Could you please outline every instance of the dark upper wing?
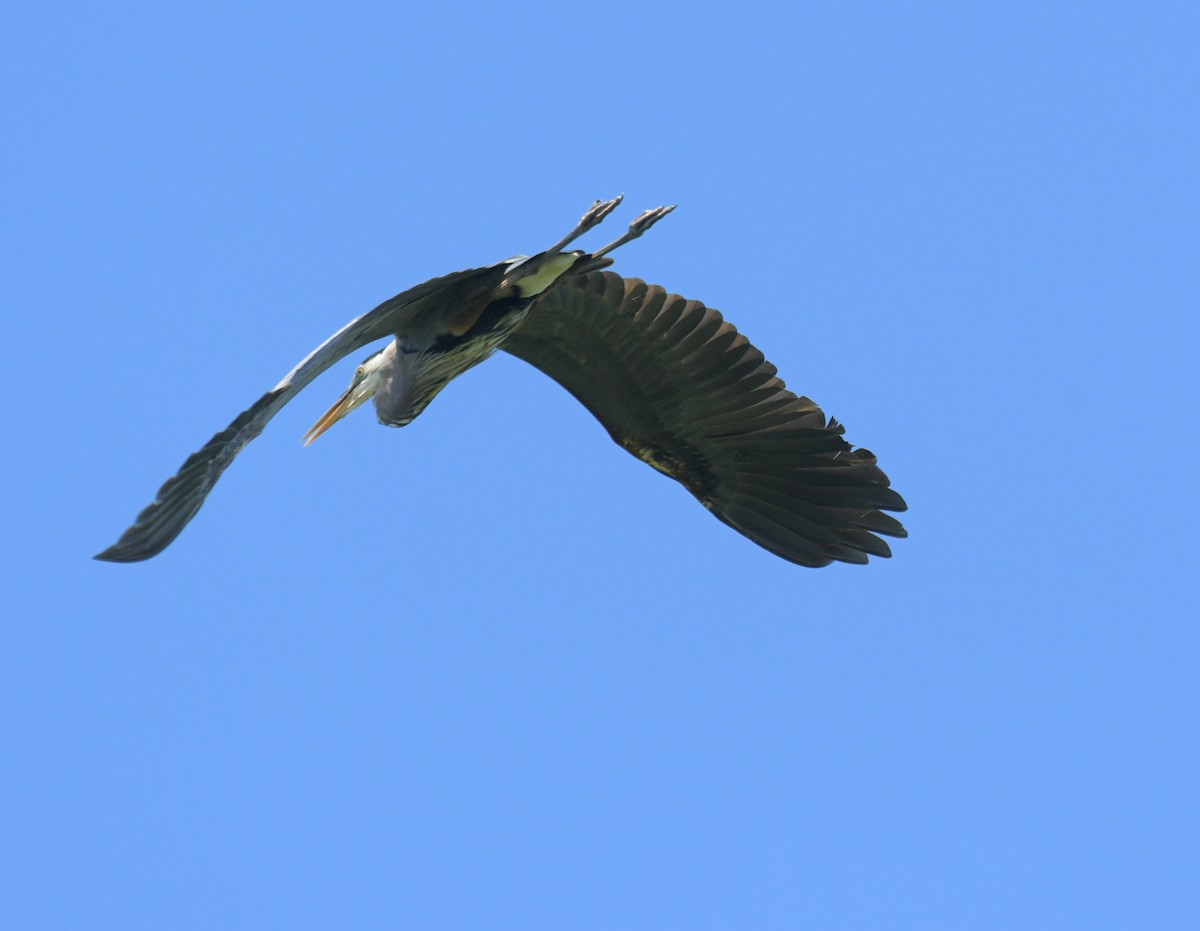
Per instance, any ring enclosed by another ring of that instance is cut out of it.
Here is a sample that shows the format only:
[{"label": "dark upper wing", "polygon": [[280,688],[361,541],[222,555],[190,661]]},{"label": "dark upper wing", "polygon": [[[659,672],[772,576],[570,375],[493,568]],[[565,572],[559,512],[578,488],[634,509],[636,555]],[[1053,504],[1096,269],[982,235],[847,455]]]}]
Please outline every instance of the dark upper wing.
[{"label": "dark upper wing", "polygon": [[599,419],[620,446],[681,483],[717,517],[769,551],[800,565],[823,566],[835,560],[865,564],[869,555],[890,556],[889,546],[874,533],[906,536],[903,526],[880,509],[900,511],[907,507],[869,452],[853,448],[841,438],[843,426],[827,418],[814,403],[787,390],[769,361],[714,310],[640,281],[603,271],[563,281],[534,306],[523,325],[501,345],[504,350],[532,364],[563,385]]},{"label": "dark upper wing", "polygon": [[504,263],[486,268],[466,270],[426,282],[392,298],[343,327],[309,355],[274,387],[184,462],[179,471],[161,487],[155,501],[139,514],[136,521],[115,544],[94,558],[114,562],[133,562],[148,559],[166,548],[196,514],[221,475],[245,445],[258,435],[271,418],[301,389],[336,362],[357,349],[405,328],[431,301],[453,300],[456,293],[472,286],[471,278],[505,267]]}]

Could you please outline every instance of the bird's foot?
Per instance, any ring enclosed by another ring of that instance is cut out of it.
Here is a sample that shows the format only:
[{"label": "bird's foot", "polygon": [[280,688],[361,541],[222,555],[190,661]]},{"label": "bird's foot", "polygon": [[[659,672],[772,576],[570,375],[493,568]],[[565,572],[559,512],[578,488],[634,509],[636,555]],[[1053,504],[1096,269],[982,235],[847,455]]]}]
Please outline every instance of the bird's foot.
[{"label": "bird's foot", "polygon": [[641,236],[660,219],[674,210],[677,205],[669,205],[650,209],[645,211],[636,218],[630,225],[627,232],[617,239],[590,255],[592,259],[600,258],[620,246]]},{"label": "bird's foot", "polygon": [[583,215],[577,228],[577,236],[599,225],[623,200],[624,195],[622,194],[608,201],[596,200],[588,211]]},{"label": "bird's foot", "polygon": [[646,210],[631,223],[629,229],[631,239],[641,235],[660,219],[676,209],[676,205],[668,205]]}]

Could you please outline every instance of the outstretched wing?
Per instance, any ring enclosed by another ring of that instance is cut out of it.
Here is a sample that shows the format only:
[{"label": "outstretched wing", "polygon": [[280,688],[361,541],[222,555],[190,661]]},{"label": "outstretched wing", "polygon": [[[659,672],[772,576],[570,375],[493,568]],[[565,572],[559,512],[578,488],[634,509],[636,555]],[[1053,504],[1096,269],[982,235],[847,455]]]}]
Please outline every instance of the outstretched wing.
[{"label": "outstretched wing", "polygon": [[426,282],[396,296],[346,325],[305,358],[274,387],[184,462],[179,471],[161,487],[154,502],[142,511],[117,542],[94,558],[114,562],[135,562],[153,557],[169,545],[196,514],[221,475],[246,444],[256,437],[279,410],[313,379],[348,354],[403,329],[431,302],[451,301],[475,283],[470,279],[504,267],[500,265],[462,271]]},{"label": "outstretched wing", "polygon": [[870,452],[852,448],[841,436],[844,428],[808,399],[789,392],[765,357],[716,311],[639,280],[604,271],[564,280],[533,307],[523,324],[500,348],[530,363],[563,385],[598,418],[620,446],[685,486],[715,516],[771,552],[802,566],[824,566],[835,560],[864,564],[870,555],[890,557],[889,547],[876,533],[905,537],[903,525],[881,511],[907,509]]}]

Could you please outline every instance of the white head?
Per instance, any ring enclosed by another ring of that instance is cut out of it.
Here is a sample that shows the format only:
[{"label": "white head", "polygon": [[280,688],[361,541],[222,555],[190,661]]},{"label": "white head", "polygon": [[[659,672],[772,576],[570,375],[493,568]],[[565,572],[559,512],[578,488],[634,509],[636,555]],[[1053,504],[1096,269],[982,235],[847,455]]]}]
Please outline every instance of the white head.
[{"label": "white head", "polygon": [[374,396],[382,384],[385,371],[393,364],[394,343],[366,358],[355,372],[349,387],[304,436],[305,447],[327,430],[331,426]]}]

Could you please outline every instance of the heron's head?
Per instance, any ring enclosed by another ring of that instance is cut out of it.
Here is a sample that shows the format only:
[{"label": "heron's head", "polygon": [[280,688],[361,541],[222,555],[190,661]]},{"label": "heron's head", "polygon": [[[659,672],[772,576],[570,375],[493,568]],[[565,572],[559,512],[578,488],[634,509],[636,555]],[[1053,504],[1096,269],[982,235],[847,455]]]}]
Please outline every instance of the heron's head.
[{"label": "heron's head", "polygon": [[541,261],[519,257],[483,271],[494,276],[462,301],[436,304],[421,317],[417,318],[386,347],[366,359],[356,371],[348,389],[305,435],[304,444],[309,444],[340,419],[373,397],[379,422],[397,428],[411,423],[451,380],[490,356],[522,321],[534,301],[587,256],[581,251],[557,254]]},{"label": "heron's head", "polygon": [[405,426],[417,417],[441,389],[459,374],[486,358],[506,332],[490,330],[482,334],[477,332],[460,337],[449,334],[438,334],[427,348],[414,348],[395,340],[365,360],[356,370],[349,387],[304,436],[304,446],[309,444],[338,421],[373,398],[379,423],[394,427]]},{"label": "heron's head", "polygon": [[383,381],[384,370],[391,364],[385,350],[380,350],[363,361],[356,370],[349,387],[309,430],[304,438],[304,446],[308,445],[335,423],[360,406],[377,393]]}]

